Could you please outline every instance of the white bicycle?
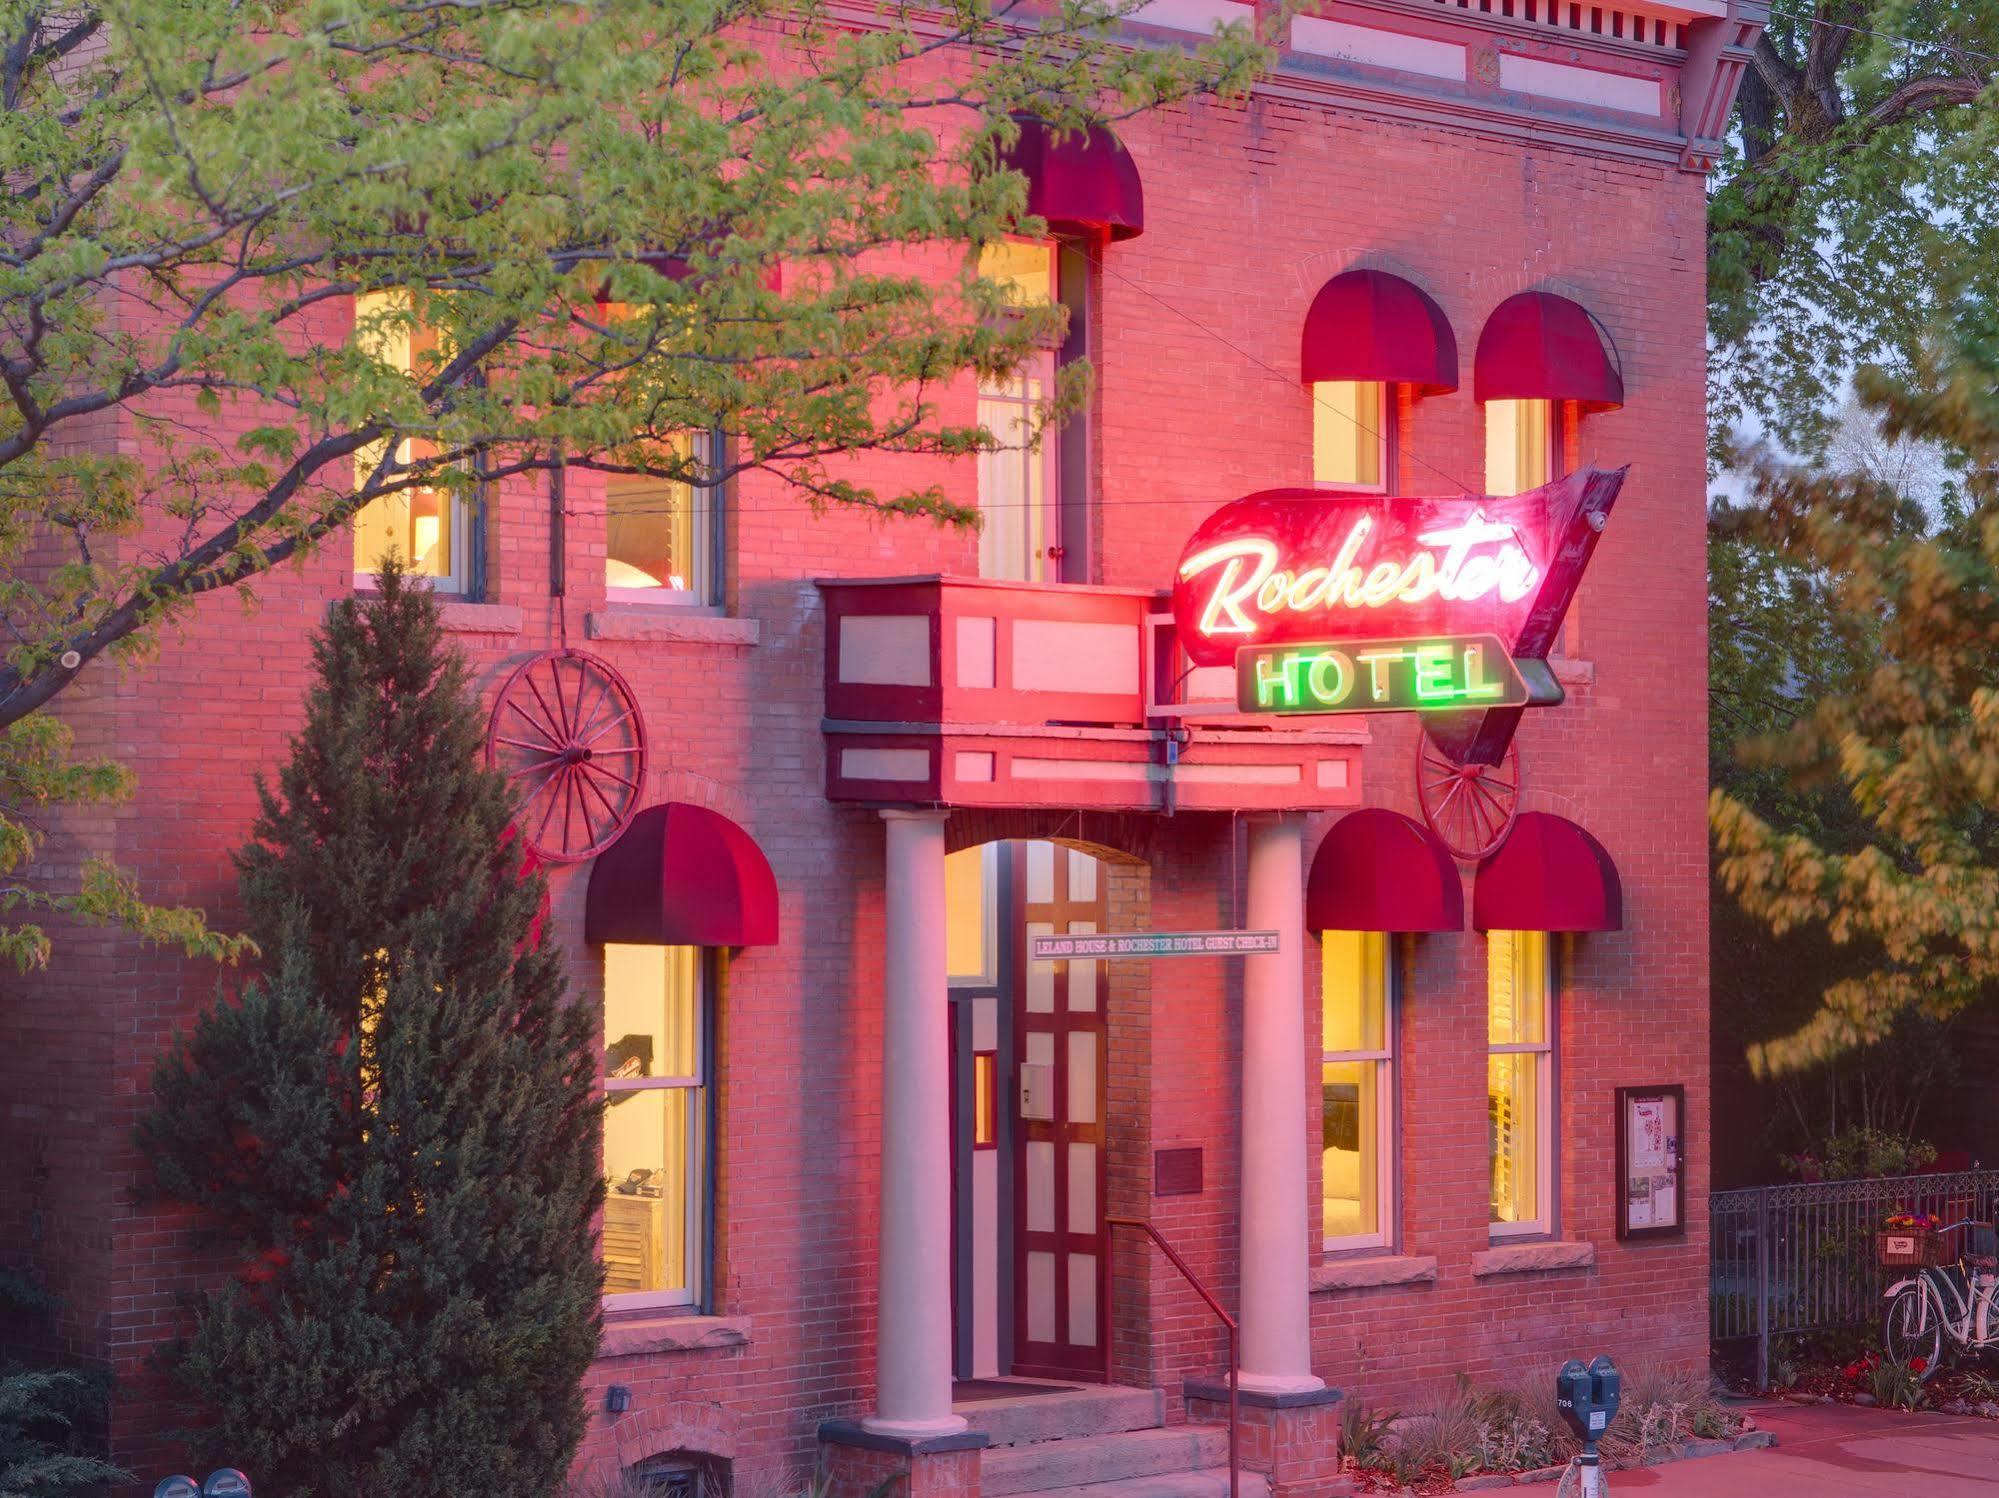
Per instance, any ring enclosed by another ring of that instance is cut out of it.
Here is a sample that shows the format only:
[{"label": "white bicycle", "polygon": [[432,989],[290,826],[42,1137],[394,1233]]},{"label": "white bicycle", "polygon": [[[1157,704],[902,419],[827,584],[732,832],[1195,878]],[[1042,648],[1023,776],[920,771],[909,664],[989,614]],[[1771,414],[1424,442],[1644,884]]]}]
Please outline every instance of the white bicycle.
[{"label": "white bicycle", "polygon": [[1999,1345],[1999,1236],[1993,1225],[1967,1219],[1940,1230],[1939,1239],[1966,1229],[1955,1261],[1925,1267],[1889,1286],[1884,1293],[1887,1304],[1883,1342],[1888,1359],[1913,1369],[1919,1359],[1918,1381],[1927,1382],[1937,1371],[1947,1342],[1956,1351],[1977,1351]]}]

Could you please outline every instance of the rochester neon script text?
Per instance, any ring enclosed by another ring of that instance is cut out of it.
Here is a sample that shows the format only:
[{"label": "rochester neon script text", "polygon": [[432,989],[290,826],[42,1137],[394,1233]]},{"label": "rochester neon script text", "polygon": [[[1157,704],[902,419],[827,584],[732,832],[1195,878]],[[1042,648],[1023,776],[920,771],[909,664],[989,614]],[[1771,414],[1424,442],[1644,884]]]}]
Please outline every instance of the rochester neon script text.
[{"label": "rochester neon script text", "polygon": [[1487,519],[1482,510],[1475,510],[1462,523],[1420,534],[1423,550],[1406,559],[1381,559],[1368,564],[1361,558],[1375,521],[1368,515],[1357,518],[1331,562],[1295,571],[1279,567],[1279,545],[1265,537],[1242,537],[1218,543],[1185,560],[1179,572],[1184,581],[1220,569],[1201,614],[1198,628],[1207,636],[1256,634],[1257,627],[1248,610],[1264,613],[1375,609],[1423,603],[1431,598],[1468,602],[1494,596],[1510,604],[1528,596],[1540,581],[1541,572],[1526,555],[1512,526]]}]

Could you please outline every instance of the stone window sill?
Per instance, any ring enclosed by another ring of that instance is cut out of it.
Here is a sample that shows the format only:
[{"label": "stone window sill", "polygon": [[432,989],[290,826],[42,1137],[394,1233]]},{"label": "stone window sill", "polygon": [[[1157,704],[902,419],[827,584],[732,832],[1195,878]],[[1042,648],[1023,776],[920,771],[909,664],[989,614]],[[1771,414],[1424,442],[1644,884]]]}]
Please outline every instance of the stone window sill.
[{"label": "stone window sill", "polygon": [[752,1323],[749,1317],[689,1314],[673,1316],[644,1316],[627,1319],[606,1319],[600,1342],[600,1357],[616,1357],[703,1350],[740,1346],[749,1343]]},{"label": "stone window sill", "polygon": [[516,605],[472,602],[463,600],[439,599],[440,626],[449,633],[507,635],[518,634],[522,626],[522,609]]},{"label": "stone window sill", "polygon": [[1438,1259],[1434,1256],[1378,1254],[1352,1258],[1323,1261],[1311,1270],[1311,1289],[1314,1293],[1434,1282],[1438,1276]]},{"label": "stone window sill", "polygon": [[608,640],[685,642],[733,646],[757,646],[760,642],[760,621],[697,612],[682,608],[637,606],[627,609],[614,608],[591,612],[585,617],[588,638]]},{"label": "stone window sill", "polygon": [[1563,1240],[1539,1240],[1535,1241],[1498,1244],[1473,1256],[1471,1270],[1475,1278],[1509,1274],[1587,1268],[1596,1264],[1595,1244],[1585,1241]]}]

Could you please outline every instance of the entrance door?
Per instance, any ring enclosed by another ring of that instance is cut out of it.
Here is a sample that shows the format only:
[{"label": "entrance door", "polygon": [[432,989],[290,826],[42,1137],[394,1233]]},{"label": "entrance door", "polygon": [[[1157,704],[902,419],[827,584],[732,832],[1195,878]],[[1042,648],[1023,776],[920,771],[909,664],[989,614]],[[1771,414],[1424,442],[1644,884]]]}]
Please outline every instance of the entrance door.
[{"label": "entrance door", "polygon": [[1028,939],[1036,934],[1093,932],[1103,929],[1106,913],[1103,871],[1091,856],[1045,842],[1012,844],[1013,889],[1019,892],[1021,918],[1012,990],[1017,1081],[1012,1098],[1016,1132],[1014,1219],[1013,1371],[1023,1375],[1099,1379],[1107,1378],[1105,1292],[1102,1281],[1105,1240],[1105,1075],[1108,972],[1097,960],[1028,961]]}]

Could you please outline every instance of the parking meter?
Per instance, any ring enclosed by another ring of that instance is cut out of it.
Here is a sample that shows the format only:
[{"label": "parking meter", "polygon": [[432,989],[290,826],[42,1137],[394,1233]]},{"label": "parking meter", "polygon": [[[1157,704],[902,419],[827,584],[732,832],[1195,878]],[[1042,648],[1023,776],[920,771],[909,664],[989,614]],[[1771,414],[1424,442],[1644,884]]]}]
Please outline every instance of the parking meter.
[{"label": "parking meter", "polygon": [[1582,1444],[1582,1452],[1578,1460],[1581,1470],[1581,1490],[1586,1498],[1593,1498],[1603,1492],[1598,1444],[1615,1418],[1621,1401],[1621,1375],[1607,1356],[1599,1355],[1588,1366],[1573,1358],[1556,1373],[1556,1407]]},{"label": "parking meter", "polygon": [[252,1489],[247,1476],[238,1469],[224,1468],[211,1473],[202,1486],[200,1498],[252,1498]]}]

